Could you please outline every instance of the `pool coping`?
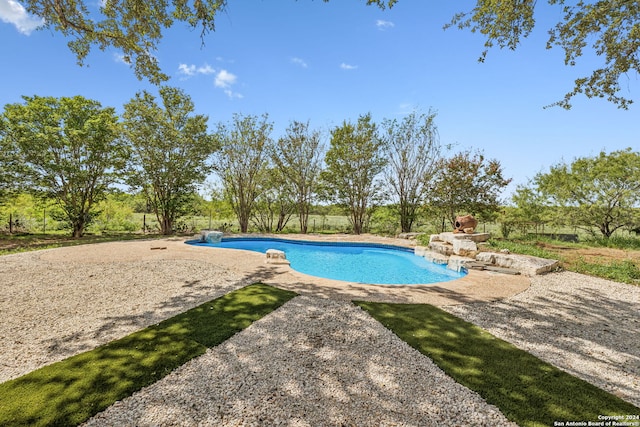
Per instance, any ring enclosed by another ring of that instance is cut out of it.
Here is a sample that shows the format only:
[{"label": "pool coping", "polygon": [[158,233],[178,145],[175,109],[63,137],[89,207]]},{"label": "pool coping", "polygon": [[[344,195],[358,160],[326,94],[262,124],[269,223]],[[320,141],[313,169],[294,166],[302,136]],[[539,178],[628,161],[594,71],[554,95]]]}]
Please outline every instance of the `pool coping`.
[{"label": "pool coping", "polygon": [[[246,236],[240,237],[223,237],[220,243],[239,242],[272,242],[303,246],[338,247],[343,247],[378,249],[401,252],[401,253],[415,256],[415,249],[411,247],[402,246],[372,242],[340,242],[296,239],[288,239],[277,237],[270,237],[260,236],[258,237]],[[395,286],[412,286],[421,285],[421,283],[377,283],[362,281],[353,281],[342,279],[333,279],[304,272],[291,266],[290,260],[284,258],[284,252],[282,258],[278,257],[272,258],[268,255],[270,250],[278,250],[274,244],[274,249],[269,249],[266,251],[266,258],[268,263],[282,263],[287,264],[295,271],[316,278],[325,278],[331,280],[335,280],[344,283],[357,283],[367,285],[384,286],[382,285]],[[443,282],[459,279],[467,275],[468,269],[463,267],[458,271],[450,269],[445,265],[435,263],[429,260],[425,260],[418,256],[420,258],[428,264],[432,264],[438,269],[442,268],[445,272],[441,273],[433,272],[445,276],[449,276],[448,280],[443,280]],[[217,246],[219,242],[208,242],[195,239],[185,241],[186,244],[198,246],[202,246],[213,249],[249,250],[261,254],[265,254],[265,252],[258,250]],[[423,285],[430,285],[441,282],[423,283]]]},{"label": "pool coping", "polygon": [[[184,244],[194,238],[170,237],[161,239],[137,240],[84,245],[38,251],[37,257],[49,261],[71,262],[75,265],[86,263],[128,263],[141,260],[160,260],[167,262],[182,260],[191,260],[208,263],[214,276],[220,269],[235,271],[246,284],[260,282],[307,295],[342,300],[359,300],[381,302],[414,303],[426,303],[441,306],[495,301],[507,298],[525,291],[530,286],[531,278],[520,275],[516,276],[492,272],[470,270],[464,278],[427,285],[372,285],[338,281],[311,276],[295,271],[286,264],[278,263],[267,263],[265,254],[251,251],[221,248],[214,253],[209,247]],[[368,235],[300,235],[286,235],[290,239],[313,240],[332,242],[368,242],[413,247],[416,243],[407,240]],[[266,237],[279,237],[270,235],[260,235]]]},{"label": "pool coping", "polygon": [[[242,250],[249,256],[263,263],[261,278],[262,282],[307,295],[313,295],[342,300],[361,300],[381,302],[412,303],[427,303],[440,306],[497,301],[524,292],[530,285],[530,278],[522,275],[512,275],[494,272],[469,270],[464,277],[444,282],[429,284],[395,285],[368,284],[327,279],[305,274],[293,269],[286,263],[267,263],[265,255],[257,252]],[[301,240],[330,245],[352,245],[356,244],[389,246],[410,251],[416,246],[415,241],[370,235],[344,235],[290,234],[284,239],[279,235],[261,234],[244,234],[242,235],[227,235],[226,238],[241,238],[252,239],[259,238],[297,241]],[[240,251],[236,249],[217,248],[221,251]],[[206,246],[184,245],[209,250]]]}]

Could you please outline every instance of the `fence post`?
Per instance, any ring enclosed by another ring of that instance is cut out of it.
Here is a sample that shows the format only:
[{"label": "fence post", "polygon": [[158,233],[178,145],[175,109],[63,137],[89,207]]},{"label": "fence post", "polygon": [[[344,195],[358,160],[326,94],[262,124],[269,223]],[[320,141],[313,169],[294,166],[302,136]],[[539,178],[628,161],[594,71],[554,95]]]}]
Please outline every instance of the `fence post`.
[{"label": "fence post", "polygon": [[146,234],[146,214],[143,214],[143,234]]},{"label": "fence post", "polygon": [[46,234],[46,208],[43,208],[43,234]]},{"label": "fence post", "polygon": [[13,232],[13,226],[12,213],[10,213],[9,216],[9,233],[12,234]]}]

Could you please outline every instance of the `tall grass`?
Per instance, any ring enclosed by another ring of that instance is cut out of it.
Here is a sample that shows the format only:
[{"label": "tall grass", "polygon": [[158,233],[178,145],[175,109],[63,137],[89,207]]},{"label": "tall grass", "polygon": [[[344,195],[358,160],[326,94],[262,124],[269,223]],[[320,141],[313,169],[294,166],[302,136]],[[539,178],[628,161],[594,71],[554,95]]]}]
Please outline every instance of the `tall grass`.
[{"label": "tall grass", "polygon": [[581,257],[567,269],[580,273],[603,278],[619,282],[640,285],[640,268],[630,259],[619,261],[614,261],[602,263],[593,263],[587,262]]},{"label": "tall grass", "polygon": [[631,250],[640,250],[640,237],[633,237],[617,236],[615,235],[607,239],[607,238],[602,237],[586,239],[584,242],[591,246],[602,247]]}]

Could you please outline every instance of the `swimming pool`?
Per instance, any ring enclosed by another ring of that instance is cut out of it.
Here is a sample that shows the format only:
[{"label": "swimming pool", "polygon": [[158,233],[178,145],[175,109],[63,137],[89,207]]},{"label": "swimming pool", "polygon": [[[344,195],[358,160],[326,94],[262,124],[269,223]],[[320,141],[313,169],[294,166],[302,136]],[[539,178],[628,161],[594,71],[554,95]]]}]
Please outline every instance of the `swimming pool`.
[{"label": "swimming pool", "polygon": [[269,249],[276,249],[284,251],[291,267],[295,270],[309,275],[336,280],[373,284],[399,285],[426,284],[454,280],[465,276],[465,272],[456,272],[426,260],[413,254],[413,249],[387,245],[339,242],[318,242],[271,238],[241,237],[239,238],[223,238],[220,243],[207,243],[195,241],[186,242],[193,245],[217,248],[249,250],[264,253]]}]

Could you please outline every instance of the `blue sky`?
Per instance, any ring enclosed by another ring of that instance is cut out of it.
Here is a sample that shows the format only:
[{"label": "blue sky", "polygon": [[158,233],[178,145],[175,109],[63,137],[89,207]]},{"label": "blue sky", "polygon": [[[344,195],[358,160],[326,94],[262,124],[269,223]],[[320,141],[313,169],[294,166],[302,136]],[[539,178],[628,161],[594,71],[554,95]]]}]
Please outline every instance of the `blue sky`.
[{"label": "blue sky", "polygon": [[[536,29],[517,51],[491,49],[485,63],[477,63],[485,40],[472,32],[441,28],[457,12],[471,10],[473,2],[400,0],[393,8],[383,11],[360,0],[333,0],[328,3],[317,0],[230,0],[227,10],[216,19],[216,32],[208,34],[202,47],[199,32],[180,23],[168,31],[156,55],[164,71],[172,77],[168,84],[182,88],[193,99],[198,113],[208,115],[212,130],[218,122],[228,122],[234,113],[260,115],[267,112],[274,125],[273,137],[281,136],[291,120],[309,121],[313,127],[326,131],[346,120],[356,121],[358,116],[369,112],[378,123],[386,118],[400,118],[414,109],[436,111],[441,143],[455,144],[454,151],[477,149],[502,163],[505,175],[514,181],[505,194],[557,162],[630,147],[639,151],[640,122],[636,104],[626,112],[602,100],[574,99],[572,110],[542,107],[560,99],[573,87],[573,80],[600,65],[598,56],[584,55],[575,67],[565,67],[561,49],[545,50],[546,31],[561,17],[559,9],[543,5]],[[0,106],[21,101],[21,95],[60,96],[82,95],[122,111],[122,106],[143,89],[155,92],[155,87],[137,79],[115,50],[95,51],[88,56],[85,67],[79,67],[61,35],[48,30],[32,31],[39,19],[26,16],[16,0],[0,0],[0,56],[2,60]],[[640,89],[637,74],[623,80],[624,95],[636,99]]]}]

